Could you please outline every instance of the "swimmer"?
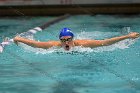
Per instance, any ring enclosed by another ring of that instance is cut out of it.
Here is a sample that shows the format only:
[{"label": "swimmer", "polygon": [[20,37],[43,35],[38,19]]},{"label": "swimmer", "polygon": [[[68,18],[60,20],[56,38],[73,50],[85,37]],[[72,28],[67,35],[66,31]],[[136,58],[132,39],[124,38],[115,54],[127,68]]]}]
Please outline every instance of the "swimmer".
[{"label": "swimmer", "polygon": [[80,40],[74,40],[74,35],[72,31],[70,30],[72,29],[67,28],[63,28],[60,32],[59,37],[59,41],[53,41],[41,42],[33,40],[27,39],[22,37],[16,36],[14,39],[14,41],[17,45],[19,41],[20,42],[21,42],[28,45],[36,48],[40,48],[47,49],[55,46],[62,47],[65,49],[63,50],[69,51],[72,47],[77,46],[88,47],[93,48],[98,47],[111,45],[122,40],[127,39],[134,39],[140,37],[140,34],[136,32],[132,32],[126,35],[115,37],[107,39],[101,40],[90,40],[86,39]]}]

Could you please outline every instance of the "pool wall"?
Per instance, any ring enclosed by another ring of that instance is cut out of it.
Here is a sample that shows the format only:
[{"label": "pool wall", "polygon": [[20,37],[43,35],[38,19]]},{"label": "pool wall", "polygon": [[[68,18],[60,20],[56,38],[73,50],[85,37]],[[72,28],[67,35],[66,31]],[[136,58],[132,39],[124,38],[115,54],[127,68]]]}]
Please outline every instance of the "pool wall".
[{"label": "pool wall", "polygon": [[26,15],[36,16],[39,15],[37,16],[53,15],[60,15],[68,13],[71,14],[136,14],[140,13],[140,4],[112,4],[114,5],[110,4],[105,4],[107,5],[65,5],[61,6],[57,5],[53,5],[41,6],[43,5],[27,6],[0,6],[0,16],[21,16],[21,14],[14,10],[17,10],[21,12]]},{"label": "pool wall", "polygon": [[139,14],[140,12],[140,1],[138,0],[0,0],[0,16],[16,16],[27,15],[36,16],[56,15],[60,15],[68,13],[71,14]]}]

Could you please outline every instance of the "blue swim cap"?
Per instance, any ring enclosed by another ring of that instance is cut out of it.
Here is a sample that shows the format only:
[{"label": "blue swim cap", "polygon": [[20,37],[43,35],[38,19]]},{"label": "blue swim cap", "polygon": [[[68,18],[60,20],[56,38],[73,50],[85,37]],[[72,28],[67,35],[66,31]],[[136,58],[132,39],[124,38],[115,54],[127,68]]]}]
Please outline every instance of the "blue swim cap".
[{"label": "blue swim cap", "polygon": [[59,39],[63,36],[71,36],[73,39],[74,35],[73,32],[68,28],[63,28],[60,32]]}]

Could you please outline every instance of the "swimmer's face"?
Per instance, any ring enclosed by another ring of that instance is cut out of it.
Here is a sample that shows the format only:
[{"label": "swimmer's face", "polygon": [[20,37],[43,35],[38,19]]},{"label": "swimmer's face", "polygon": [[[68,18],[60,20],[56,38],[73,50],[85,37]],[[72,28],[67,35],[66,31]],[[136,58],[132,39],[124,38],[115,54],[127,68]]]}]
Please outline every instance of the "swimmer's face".
[{"label": "swimmer's face", "polygon": [[60,38],[61,44],[64,49],[68,51],[69,50],[70,50],[73,45],[73,38],[70,36],[64,36]]}]

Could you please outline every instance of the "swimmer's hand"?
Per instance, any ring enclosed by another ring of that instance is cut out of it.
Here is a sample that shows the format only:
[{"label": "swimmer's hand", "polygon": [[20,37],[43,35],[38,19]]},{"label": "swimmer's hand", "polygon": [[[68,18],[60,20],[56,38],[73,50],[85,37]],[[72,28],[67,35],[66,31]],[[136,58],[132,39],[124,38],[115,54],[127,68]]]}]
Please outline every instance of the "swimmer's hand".
[{"label": "swimmer's hand", "polygon": [[17,36],[13,39],[15,44],[18,45],[18,42],[20,38],[21,37]]},{"label": "swimmer's hand", "polygon": [[134,32],[132,32],[128,34],[128,37],[134,39],[140,37],[140,33]]}]

